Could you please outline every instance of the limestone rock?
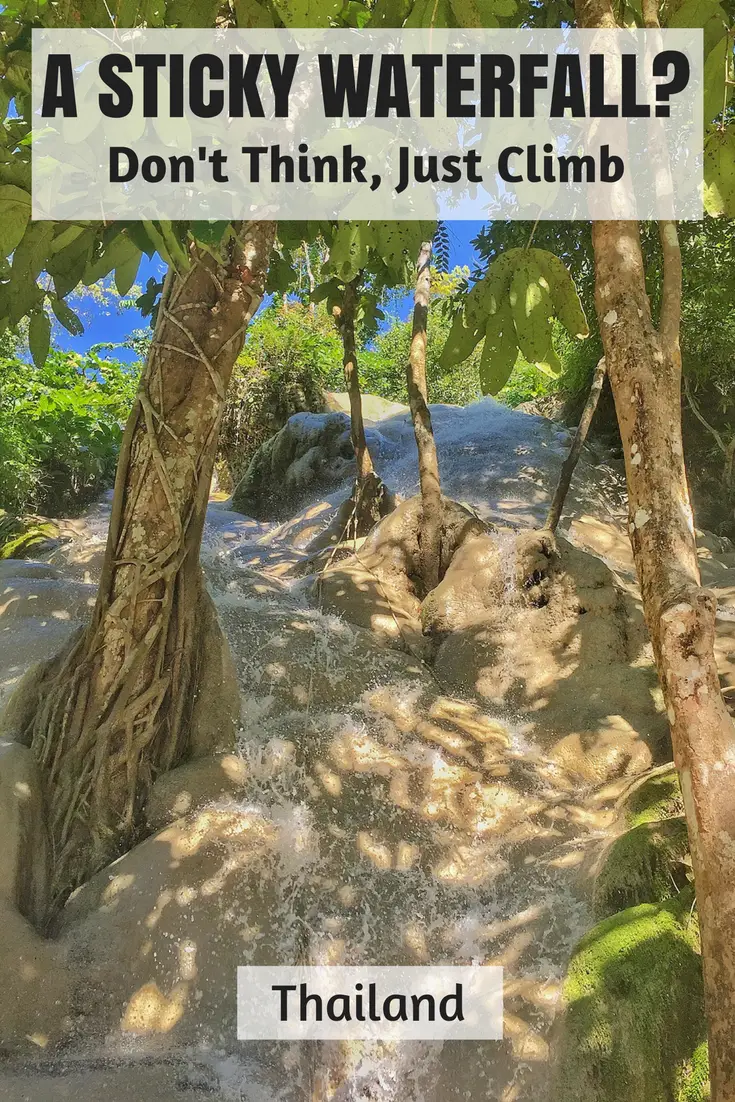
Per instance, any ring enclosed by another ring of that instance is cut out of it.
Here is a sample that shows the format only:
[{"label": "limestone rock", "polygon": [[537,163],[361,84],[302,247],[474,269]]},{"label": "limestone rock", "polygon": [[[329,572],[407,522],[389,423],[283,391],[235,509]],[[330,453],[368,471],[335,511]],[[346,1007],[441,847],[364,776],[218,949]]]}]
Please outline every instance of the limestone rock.
[{"label": "limestone rock", "polygon": [[68,1028],[68,977],[59,947],[39,936],[8,899],[0,899],[0,974],[3,980],[0,995],[0,1052],[27,1055],[59,1040]]},{"label": "limestone rock", "polygon": [[160,775],[154,783],[149,794],[145,811],[147,825],[151,831],[155,831],[217,799],[237,793],[247,784],[248,773],[245,763],[237,754],[220,754],[190,762]]},{"label": "limestone rock", "polygon": [[0,740],[0,836],[2,840],[0,851],[0,898],[15,906],[32,922],[38,924],[43,921],[47,898],[49,866],[49,843],[46,827],[41,779],[37,763],[30,749],[17,743]]},{"label": "limestone rock", "polygon": [[[421,612],[420,554],[419,539],[422,499],[416,496],[402,503],[372,530],[355,556],[338,562],[319,575],[316,592],[322,607],[370,630],[389,645],[420,653],[426,649],[422,643]],[[447,565],[466,540],[486,531],[487,526],[468,509],[456,502],[444,498],[444,517],[441,546],[441,561]]]},{"label": "limestone rock", "polygon": [[354,455],[350,439],[350,420],[344,413],[335,412],[326,414],[297,413],[280,430],[260,447],[253,457],[247,471],[233,493],[233,508],[259,519],[265,516],[285,516],[308,491],[314,497],[319,489],[334,488],[354,474]]},{"label": "limestone rock", "polygon": [[192,708],[188,745],[188,757],[195,759],[234,748],[235,733],[240,707],[240,692],[231,650],[218,622],[216,610],[209,594],[204,592],[201,597],[198,623],[203,636],[199,677],[199,689]]}]

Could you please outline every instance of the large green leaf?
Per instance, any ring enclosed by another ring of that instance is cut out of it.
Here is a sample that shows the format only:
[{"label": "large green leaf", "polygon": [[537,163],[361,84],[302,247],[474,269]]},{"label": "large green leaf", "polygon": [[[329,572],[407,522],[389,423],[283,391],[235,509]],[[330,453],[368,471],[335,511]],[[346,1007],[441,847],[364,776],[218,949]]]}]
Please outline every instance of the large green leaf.
[{"label": "large green leaf", "polygon": [[82,335],[84,331],[84,326],[81,320],[72,309],[68,306],[64,300],[54,296],[50,296],[51,307],[57,319],[64,328],[74,336]]},{"label": "large green leaf", "polygon": [[704,150],[704,174],[705,178],[704,197],[704,207],[710,215],[735,218],[735,126],[731,125],[727,129],[714,128],[706,135]]},{"label": "large green leaf", "polygon": [[485,326],[481,325],[475,326],[468,323],[463,309],[454,318],[446,341],[439,358],[439,366],[444,370],[448,370],[468,359],[484,335]]},{"label": "large green leaf", "polygon": [[42,309],[31,314],[29,326],[29,346],[34,363],[39,368],[44,365],[48,356],[50,341],[50,322],[46,311]]},{"label": "large green leaf", "polygon": [[508,380],[516,363],[518,352],[515,328],[509,300],[504,298],[497,306],[496,310],[488,318],[484,344],[479,369],[481,387],[484,394],[497,394]]},{"label": "large green leaf", "polygon": [[553,310],[548,281],[529,251],[529,255],[518,263],[511,282],[509,299],[519,347],[527,360],[532,363],[545,360],[551,343],[551,329],[550,320]]},{"label": "large green leaf", "polygon": [[31,199],[29,194],[21,188],[10,184],[0,185],[0,251],[3,256],[7,256],[18,246],[24,235],[31,213]]},{"label": "large green leaf", "polygon": [[571,276],[568,270],[561,259],[548,251],[540,249],[531,250],[534,259],[546,278],[551,296],[554,312],[571,336],[585,339],[589,334],[589,328],[582,304]]}]

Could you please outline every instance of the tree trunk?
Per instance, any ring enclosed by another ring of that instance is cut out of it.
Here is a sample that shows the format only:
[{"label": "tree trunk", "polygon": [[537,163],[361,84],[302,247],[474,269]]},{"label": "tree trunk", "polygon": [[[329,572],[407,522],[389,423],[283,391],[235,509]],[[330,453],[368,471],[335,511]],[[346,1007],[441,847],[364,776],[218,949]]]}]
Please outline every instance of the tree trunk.
[{"label": "tree trunk", "polygon": [[111,860],[134,841],[143,802],[156,775],[176,764],[186,752],[189,716],[197,686],[201,637],[198,620],[203,591],[199,552],[226,389],[248,325],[261,300],[276,223],[241,223],[222,261],[192,249],[192,266],[184,274],[167,274],[150,351],[121,446],[106,553],[93,621],[49,669],[42,685],[32,729],[32,746],[46,776],[54,854],[52,904],[59,905],[74,887]]},{"label": "tree trunk", "polygon": [[387,500],[386,489],[374,469],[366,438],[362,410],[362,404],[356,348],[355,327],[360,277],[356,277],[345,284],[341,309],[334,311],[343,344],[343,368],[350,404],[351,436],[357,467],[357,476],[351,499],[344,505],[349,517],[344,530],[349,535],[359,536],[366,534],[383,515],[393,507],[392,495]]},{"label": "tree trunk", "polygon": [[602,388],[606,371],[605,360],[603,356],[596,366],[588,396],[569,452],[562,466],[558,482],[544,527],[548,531],[555,532],[559,523],[574,471],[576,467],[594,415]]},{"label": "tree trunk", "polygon": [[357,361],[355,331],[355,320],[357,311],[359,276],[345,284],[342,307],[339,322],[343,345],[343,369],[350,402],[351,436],[356,460],[358,484],[362,484],[375,472],[366,439],[362,411],[362,404]]},{"label": "tree trunk", "polygon": [[[629,531],[648,625],[671,726],[674,755],[681,782],[693,864],[701,935],[709,1043],[712,1102],[735,1102],[735,728],[722,698],[714,650],[716,598],[701,585],[683,452],[681,426],[681,358],[679,344],[681,293],[681,258],[675,222],[659,222],[663,272],[662,302],[658,328],[653,325],[645,284],[645,273],[637,222],[594,222],[593,241],[596,271],[596,307],[624,450],[629,503]],[[578,23],[586,27],[616,27],[610,0],[577,0]]]},{"label": "tree trunk", "polygon": [[430,241],[422,244],[418,259],[414,303],[412,335],[407,373],[408,395],[418,453],[419,478],[422,501],[422,515],[419,536],[422,577],[427,593],[439,584],[441,569],[442,502],[437,454],[428,401],[426,373],[427,325],[430,296],[430,270],[433,246]]}]

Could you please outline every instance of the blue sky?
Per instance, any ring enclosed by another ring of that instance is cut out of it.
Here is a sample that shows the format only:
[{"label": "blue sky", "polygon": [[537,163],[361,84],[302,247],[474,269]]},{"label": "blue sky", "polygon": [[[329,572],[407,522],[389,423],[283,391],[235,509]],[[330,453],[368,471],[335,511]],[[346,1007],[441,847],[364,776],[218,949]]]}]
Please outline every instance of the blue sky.
[{"label": "blue sky", "polygon": [[[80,337],[73,337],[58,325],[54,336],[56,344],[59,348],[82,352],[99,343],[123,341],[133,330],[147,327],[149,323],[136,308],[118,311],[113,308],[104,309],[91,302],[86,302],[83,308],[85,331]],[[471,245],[472,238],[476,237],[483,224],[479,222],[447,222],[450,247],[450,268],[459,265],[468,265],[472,268],[476,255]],[[152,277],[159,279],[163,270],[162,262],[156,257],[152,261],[144,256],[136,282],[144,287],[148,279]],[[389,306],[389,312],[405,319],[411,310],[411,294],[405,294],[395,299]],[[122,359],[133,358],[133,354],[122,350],[116,350],[107,354]]]}]

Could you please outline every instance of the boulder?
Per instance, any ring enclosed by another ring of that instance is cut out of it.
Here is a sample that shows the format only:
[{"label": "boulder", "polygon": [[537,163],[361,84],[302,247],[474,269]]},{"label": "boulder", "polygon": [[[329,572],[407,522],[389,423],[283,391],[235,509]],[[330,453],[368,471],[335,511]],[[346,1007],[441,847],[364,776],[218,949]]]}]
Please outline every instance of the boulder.
[{"label": "boulder", "polygon": [[[375,527],[366,538],[358,553],[329,567],[317,577],[316,591],[321,607],[341,615],[351,622],[369,629],[387,644],[422,655],[428,653],[422,639],[421,606],[424,595],[420,575],[420,550],[419,537],[422,504],[420,496],[415,496],[401,504]],[[465,541],[486,531],[487,527],[472,511],[459,503],[444,499],[444,516],[441,544],[441,562],[447,565]]]},{"label": "boulder", "polygon": [[[625,773],[638,773],[669,754],[668,729],[650,648],[642,631],[639,614],[609,568],[600,559],[543,532],[479,536],[463,546],[436,591],[428,597],[422,615],[424,632],[434,634],[439,642],[433,669],[442,683],[477,696],[491,707],[516,710],[526,717],[529,731],[559,770],[579,782],[598,784]],[[499,564],[489,544],[497,540]]]},{"label": "boulder", "polygon": [[234,795],[244,787],[248,779],[248,772],[245,761],[237,754],[224,753],[205,758],[201,758],[164,773],[157,778],[149,793],[145,810],[146,822],[150,831],[156,831],[182,817],[226,796]]},{"label": "boulder", "polygon": [[617,913],[591,929],[574,951],[563,990],[565,1009],[556,1026],[553,1050],[555,1074],[554,1102],[704,1102],[709,1096],[706,1033],[700,951],[696,917],[692,913],[692,895],[688,890],[661,904],[646,903]]},{"label": "boulder", "polygon": [[233,508],[258,519],[287,516],[309,495],[313,498],[320,490],[333,489],[354,476],[354,454],[350,438],[350,418],[343,412],[324,414],[298,413],[292,416],[282,428],[256,451],[244,476],[234,490],[232,500]]}]

